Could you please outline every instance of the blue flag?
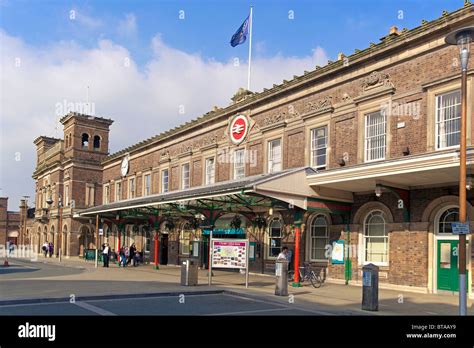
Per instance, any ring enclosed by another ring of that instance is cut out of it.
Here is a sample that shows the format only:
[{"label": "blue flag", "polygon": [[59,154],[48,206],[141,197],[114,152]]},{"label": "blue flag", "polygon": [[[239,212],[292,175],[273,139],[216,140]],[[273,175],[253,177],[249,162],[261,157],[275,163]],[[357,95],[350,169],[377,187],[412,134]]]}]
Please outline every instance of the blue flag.
[{"label": "blue flag", "polygon": [[249,32],[249,15],[232,37],[230,43],[232,47],[242,44],[246,41],[247,36]]}]

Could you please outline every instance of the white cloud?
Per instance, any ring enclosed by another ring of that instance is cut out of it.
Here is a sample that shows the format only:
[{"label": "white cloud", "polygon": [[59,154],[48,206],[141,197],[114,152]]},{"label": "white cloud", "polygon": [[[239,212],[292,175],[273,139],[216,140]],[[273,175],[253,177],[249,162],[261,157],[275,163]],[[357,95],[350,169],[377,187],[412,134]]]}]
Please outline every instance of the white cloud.
[{"label": "white cloud", "polygon": [[83,26],[90,30],[96,29],[102,26],[103,22],[99,19],[87,15],[83,12],[77,9],[72,9],[69,14],[71,20],[75,20]]},{"label": "white cloud", "polygon": [[125,18],[119,22],[119,24],[117,30],[119,35],[125,37],[130,37],[128,38],[135,36],[137,33],[137,27],[136,18],[134,14],[132,13],[128,13],[130,14],[126,14]]},{"label": "white cloud", "polygon": [[[131,58],[128,50],[112,41],[100,40],[95,49],[86,49],[72,42],[62,42],[42,48],[32,47],[0,30],[0,38],[3,50],[0,101],[1,126],[0,195],[10,196],[10,209],[15,209],[22,195],[27,194],[33,197],[34,184],[31,178],[36,159],[33,141],[39,135],[62,137],[62,127],[55,129],[61,116],[55,114],[57,103],[70,102],[84,102],[86,98],[86,86],[90,86],[90,101],[95,103],[96,115],[114,119],[110,139],[110,151],[114,152],[177,125],[197,117],[210,110],[213,105],[228,106],[231,97],[239,87],[246,86],[247,76],[247,64],[243,61],[235,67],[233,58],[226,62],[204,59],[201,55],[184,52],[171,47],[158,35],[151,42],[152,58],[140,69]],[[281,54],[270,58],[255,57],[252,64],[252,90],[259,91],[283,80],[327,62],[327,56],[323,49],[318,47],[305,57],[287,57]],[[20,58],[21,66],[15,66],[16,58]],[[180,106],[184,107],[185,114],[179,114]],[[19,152],[21,157],[19,161],[14,160]]]}]

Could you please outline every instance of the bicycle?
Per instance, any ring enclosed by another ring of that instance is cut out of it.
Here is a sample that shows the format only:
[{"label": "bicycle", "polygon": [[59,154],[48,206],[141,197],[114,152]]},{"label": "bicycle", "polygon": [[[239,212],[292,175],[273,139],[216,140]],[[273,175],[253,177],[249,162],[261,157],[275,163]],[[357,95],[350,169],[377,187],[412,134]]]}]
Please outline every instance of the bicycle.
[{"label": "bicycle", "polygon": [[[322,278],[321,277],[320,272],[316,272],[312,269],[310,264],[309,263],[305,263],[304,262],[303,267],[299,267],[299,278],[300,282],[309,281],[310,281],[313,287],[316,288],[320,288],[323,282]],[[293,282],[294,280],[294,270],[289,270],[288,273],[288,281]]]}]

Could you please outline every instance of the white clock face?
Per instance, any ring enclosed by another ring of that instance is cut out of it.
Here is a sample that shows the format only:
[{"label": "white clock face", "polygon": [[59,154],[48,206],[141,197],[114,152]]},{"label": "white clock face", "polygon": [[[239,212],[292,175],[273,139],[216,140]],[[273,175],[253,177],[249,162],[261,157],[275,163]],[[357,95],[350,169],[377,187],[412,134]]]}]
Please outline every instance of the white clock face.
[{"label": "white clock face", "polygon": [[121,167],[121,172],[122,176],[125,176],[128,172],[129,165],[128,161],[128,157],[126,157],[122,160]]}]

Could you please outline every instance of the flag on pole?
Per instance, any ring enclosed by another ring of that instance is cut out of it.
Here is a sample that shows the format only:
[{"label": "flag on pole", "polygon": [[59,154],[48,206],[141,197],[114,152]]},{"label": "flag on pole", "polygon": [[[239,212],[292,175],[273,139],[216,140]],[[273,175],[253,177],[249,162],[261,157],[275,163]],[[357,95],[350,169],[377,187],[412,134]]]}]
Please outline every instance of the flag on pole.
[{"label": "flag on pole", "polygon": [[231,39],[230,43],[232,47],[242,44],[245,42],[249,33],[249,28],[250,14],[245,20],[241,26],[239,28],[234,34]]}]

